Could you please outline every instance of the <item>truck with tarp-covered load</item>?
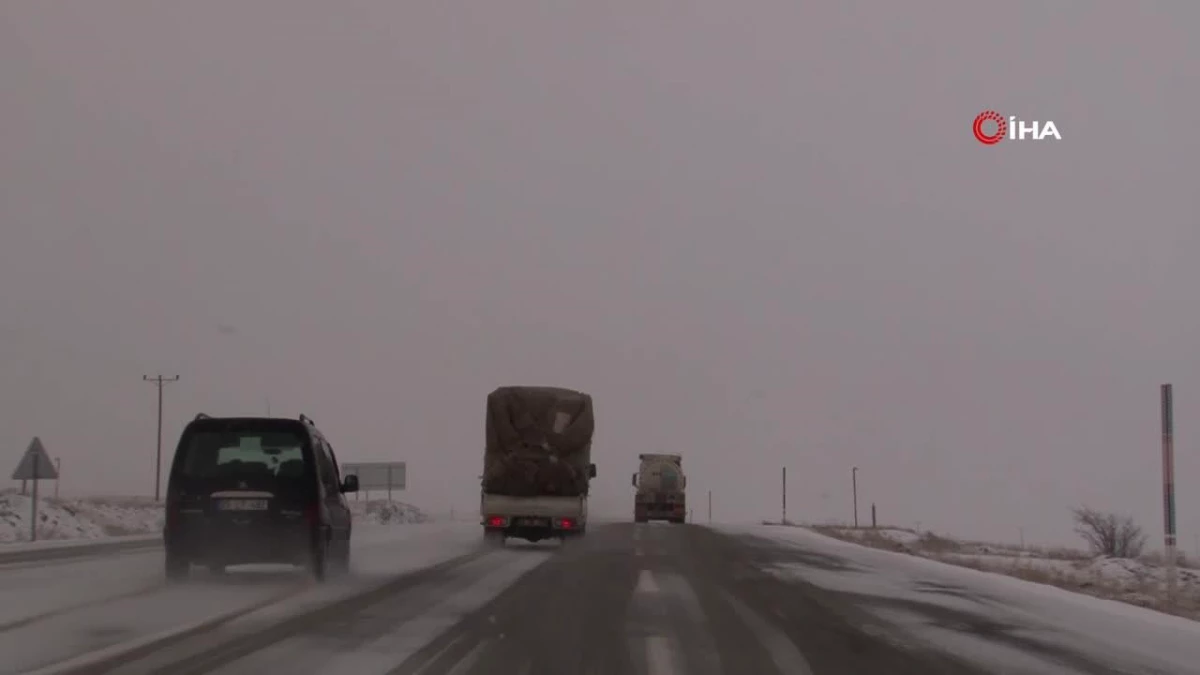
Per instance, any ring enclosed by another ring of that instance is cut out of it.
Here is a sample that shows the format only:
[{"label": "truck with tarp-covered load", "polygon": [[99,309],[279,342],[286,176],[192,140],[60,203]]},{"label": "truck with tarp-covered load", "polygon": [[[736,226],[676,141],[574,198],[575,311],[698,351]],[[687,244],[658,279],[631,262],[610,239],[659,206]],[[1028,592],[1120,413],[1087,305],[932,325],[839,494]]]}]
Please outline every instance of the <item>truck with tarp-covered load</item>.
[{"label": "truck with tarp-covered load", "polygon": [[591,396],[583,392],[557,387],[533,386],[505,386],[492,391],[487,398],[484,459],[480,511],[486,538],[500,544],[510,537],[534,542],[553,538],[564,539],[585,534],[587,525],[587,503],[590,480],[596,476],[596,467],[591,461],[591,447],[595,424]]}]

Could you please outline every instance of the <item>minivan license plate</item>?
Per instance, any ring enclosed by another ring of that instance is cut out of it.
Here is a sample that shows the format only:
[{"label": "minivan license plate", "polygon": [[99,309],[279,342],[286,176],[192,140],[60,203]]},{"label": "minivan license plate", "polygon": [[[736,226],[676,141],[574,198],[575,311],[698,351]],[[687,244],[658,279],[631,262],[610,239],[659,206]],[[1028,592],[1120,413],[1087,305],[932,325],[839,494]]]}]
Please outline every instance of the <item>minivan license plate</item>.
[{"label": "minivan license plate", "polygon": [[267,509],[267,500],[263,499],[227,499],[219,501],[219,509],[226,511],[259,511]]}]

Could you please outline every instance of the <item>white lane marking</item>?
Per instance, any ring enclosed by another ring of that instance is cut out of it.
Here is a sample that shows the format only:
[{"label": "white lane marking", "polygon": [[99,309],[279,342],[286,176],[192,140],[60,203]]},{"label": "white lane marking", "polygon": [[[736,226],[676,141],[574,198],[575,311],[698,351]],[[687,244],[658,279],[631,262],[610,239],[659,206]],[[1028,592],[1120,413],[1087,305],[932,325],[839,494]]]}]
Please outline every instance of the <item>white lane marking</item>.
[{"label": "white lane marking", "polygon": [[688,675],[718,675],[722,672],[719,654],[716,649],[716,640],[708,617],[691,582],[684,576],[672,573],[657,576],[664,593],[668,596],[666,614],[671,619],[670,630],[677,644],[687,645],[685,649],[674,652],[687,667]]},{"label": "white lane marking", "polygon": [[708,618],[691,583],[684,576],[673,574],[661,580],[661,584],[664,589],[679,606],[692,622],[704,628],[707,624]]},{"label": "white lane marking", "polygon": [[429,675],[433,667],[443,655],[447,653],[466,637],[464,633],[452,639],[434,654],[426,660],[425,664],[418,669],[415,675]]},{"label": "white lane marking", "polygon": [[487,640],[481,640],[461,659],[460,659],[446,675],[465,675],[481,656],[484,647],[487,643]]},{"label": "white lane marking", "polygon": [[703,627],[707,622],[694,589],[685,577],[674,571],[653,572],[649,570],[640,570],[628,614],[628,647],[636,669],[646,675],[683,675],[684,671],[698,675],[708,675],[718,672],[716,650],[699,648],[700,663],[689,664],[681,645],[689,644],[689,636],[699,636],[685,630],[680,621]]},{"label": "white lane marking", "polygon": [[642,533],[642,531],[640,528],[636,528],[633,533],[633,539],[636,541],[640,541]]},{"label": "white lane marking", "polygon": [[657,593],[661,590],[654,577],[653,573],[648,570],[642,569],[639,574],[635,591],[639,593]]},{"label": "white lane marking", "polygon": [[683,672],[678,668],[678,663],[675,658],[675,650],[669,638],[658,636],[646,637],[645,643],[648,675],[679,675]]},{"label": "white lane marking", "polygon": [[738,616],[751,630],[757,637],[772,659],[779,671],[791,675],[813,675],[811,667],[793,642],[779,629],[761,617],[751,608],[734,595],[722,588],[722,595]]},{"label": "white lane marking", "polygon": [[551,557],[551,552],[510,552],[497,553],[510,561],[490,571],[464,588],[437,603],[418,616],[402,623],[393,631],[349,653],[338,655],[323,666],[322,672],[352,672],[358,675],[382,674],[387,673],[468,615],[480,609],[506,588]]},{"label": "white lane marking", "polygon": [[635,549],[635,556],[640,557],[644,555],[644,553],[641,547],[640,546]]}]

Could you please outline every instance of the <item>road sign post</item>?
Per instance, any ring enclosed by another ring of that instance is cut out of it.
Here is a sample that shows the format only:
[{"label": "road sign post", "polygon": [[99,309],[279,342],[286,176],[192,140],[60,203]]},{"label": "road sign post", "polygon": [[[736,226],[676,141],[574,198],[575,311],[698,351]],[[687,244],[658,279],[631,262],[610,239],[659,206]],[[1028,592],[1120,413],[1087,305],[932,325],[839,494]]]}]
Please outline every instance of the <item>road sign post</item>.
[{"label": "road sign post", "polygon": [[12,475],[11,480],[32,481],[30,540],[36,542],[37,534],[38,482],[45,479],[58,480],[58,473],[53,462],[38,437],[34,437]]},{"label": "road sign post", "polygon": [[37,542],[37,524],[38,492],[38,476],[40,465],[39,457],[35,454],[33,457],[33,471],[34,475],[32,488],[31,511],[30,536],[30,542]]}]

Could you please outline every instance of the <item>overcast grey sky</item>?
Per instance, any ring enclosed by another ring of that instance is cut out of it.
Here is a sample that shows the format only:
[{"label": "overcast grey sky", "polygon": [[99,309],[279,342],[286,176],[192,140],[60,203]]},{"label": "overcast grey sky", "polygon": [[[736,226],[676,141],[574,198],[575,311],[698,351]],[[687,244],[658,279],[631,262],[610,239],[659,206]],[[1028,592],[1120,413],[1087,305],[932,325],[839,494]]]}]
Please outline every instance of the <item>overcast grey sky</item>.
[{"label": "overcast grey sky", "polygon": [[[1071,540],[1070,507],[1084,503],[1136,515],[1162,545],[1158,384],[1176,384],[1180,542],[1189,551],[1199,530],[1200,338],[1195,114],[1200,103],[1200,5],[1183,2],[832,2],[696,0],[673,2],[329,2],[57,3],[13,0],[0,5],[0,441],[12,465],[35,433],[64,464],[64,493],[152,493],[156,394],[142,374],[181,374],[166,392],[165,445],[194,413],[231,414],[310,414],[326,432],[343,460],[408,460],[412,502],[433,510],[477,508],[485,394],[499,384],[556,384],[593,392],[598,414],[594,511],[629,518],[638,452],[680,451],[698,515],[711,488],[718,519],[778,517],[780,466],[789,467],[789,516],[816,520],[851,517],[850,470],[857,464],[863,517],[877,501],[882,520],[992,539]],[[1063,139],[982,146],[970,134],[974,115],[989,108],[1026,120],[1054,120]]]}]

